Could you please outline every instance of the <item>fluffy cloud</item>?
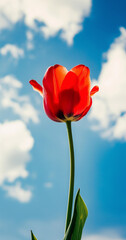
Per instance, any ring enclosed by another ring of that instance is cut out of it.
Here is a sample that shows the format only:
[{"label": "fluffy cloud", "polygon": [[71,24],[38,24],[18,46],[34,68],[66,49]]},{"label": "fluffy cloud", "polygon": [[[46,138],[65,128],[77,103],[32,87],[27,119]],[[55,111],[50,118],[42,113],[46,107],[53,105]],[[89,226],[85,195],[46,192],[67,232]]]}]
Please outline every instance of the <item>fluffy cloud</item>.
[{"label": "fluffy cloud", "polygon": [[106,229],[102,230],[100,233],[89,235],[88,235],[81,239],[84,240],[84,239],[87,240],[123,240],[125,239],[121,236],[122,235],[120,230],[119,232],[117,229],[115,229],[117,230],[113,229]]},{"label": "fluffy cloud", "polygon": [[22,87],[22,83],[13,76],[8,75],[1,79],[0,80],[0,94],[1,98],[0,107],[0,111],[3,113],[4,110],[12,110],[11,116],[19,120],[10,121],[8,117],[8,121],[4,121],[3,123],[0,123],[0,187],[4,189],[7,193],[8,197],[14,198],[22,203],[30,201],[31,197],[32,197],[32,193],[31,189],[24,189],[21,185],[21,183],[16,181],[28,177],[29,173],[26,168],[27,164],[30,160],[30,153],[29,153],[33,146],[34,140],[30,132],[27,127],[26,123],[28,123],[31,119],[35,123],[39,122],[38,113],[31,104],[29,97],[25,95],[19,95],[19,91]]},{"label": "fluffy cloud", "polygon": [[88,236],[87,236],[83,239],[82,237],[82,240],[124,240],[125,239],[117,236],[118,237],[112,237],[101,235],[90,235]]},{"label": "fluffy cloud", "polygon": [[[82,29],[82,23],[85,17],[89,16],[92,4],[92,0],[71,0],[67,1],[67,0],[62,1],[54,0],[48,0],[44,1],[38,0],[34,1],[26,0],[0,0],[0,29],[9,28],[15,24],[23,18],[25,24],[30,28],[34,29],[35,31],[39,31],[43,33],[43,35],[47,38],[51,36],[55,36],[60,30],[60,37],[65,40],[68,44],[72,44],[74,36]],[[10,5],[11,2],[11,7]]]},{"label": "fluffy cloud", "polygon": [[22,83],[15,78],[14,76],[8,75],[1,79],[0,80],[0,84],[1,82],[0,88],[0,92],[1,100],[0,107],[6,109],[4,108],[9,108],[13,110],[13,112],[26,122],[30,122],[28,121],[31,120],[35,123],[37,123],[39,122],[38,113],[32,105],[28,96],[23,95],[21,96],[19,95],[19,91],[22,87]]},{"label": "fluffy cloud", "polygon": [[3,46],[0,50],[0,54],[3,55],[7,55],[9,52],[11,54],[13,58],[17,59],[21,57],[24,57],[24,50],[20,48],[15,45],[11,44],[7,44]]},{"label": "fluffy cloud", "polygon": [[27,31],[26,33],[27,43],[27,48],[28,50],[32,50],[34,48],[33,41],[33,33],[31,31]]},{"label": "fluffy cloud", "polygon": [[3,189],[7,191],[9,196],[16,198],[22,202],[27,202],[31,197],[31,191],[29,190],[24,190],[22,189],[20,184],[19,183],[15,185],[7,185],[7,182],[13,184],[15,180],[16,180],[20,177],[21,178],[25,178],[28,176],[28,172],[26,169],[26,165],[30,159],[29,151],[32,149],[34,141],[29,130],[27,128],[24,122],[20,120],[14,120],[16,121],[5,122],[1,124],[0,125],[0,186],[4,188]]},{"label": "fluffy cloud", "polygon": [[99,76],[97,84],[99,85],[100,89],[99,93],[94,97],[92,109],[89,117],[93,122],[93,130],[100,130],[103,137],[110,139],[126,140],[126,83],[126,30],[121,26],[120,31],[121,33],[119,37],[115,39],[115,41],[111,44],[110,48],[106,54],[104,54],[106,61],[102,64],[102,68]]},{"label": "fluffy cloud", "polygon": [[26,203],[29,202],[32,196],[32,194],[30,190],[25,190],[21,187],[21,183],[19,182],[16,183],[16,184],[12,186],[9,185],[3,186],[3,188],[6,192],[7,190],[7,196],[12,197],[10,198],[15,198],[17,200],[22,203]]},{"label": "fluffy cloud", "polygon": [[53,183],[51,182],[45,182],[44,185],[45,188],[49,188],[48,189],[53,187]]},{"label": "fluffy cloud", "polygon": [[34,141],[29,130],[27,128],[23,121],[19,120],[14,120],[16,121],[5,122],[2,124],[0,124],[0,156],[1,160],[0,161],[0,184],[3,184],[5,180],[6,181],[11,182],[15,181],[18,177],[26,178],[28,175],[28,173],[26,169],[26,164],[29,160],[30,159],[29,152],[33,146]]}]

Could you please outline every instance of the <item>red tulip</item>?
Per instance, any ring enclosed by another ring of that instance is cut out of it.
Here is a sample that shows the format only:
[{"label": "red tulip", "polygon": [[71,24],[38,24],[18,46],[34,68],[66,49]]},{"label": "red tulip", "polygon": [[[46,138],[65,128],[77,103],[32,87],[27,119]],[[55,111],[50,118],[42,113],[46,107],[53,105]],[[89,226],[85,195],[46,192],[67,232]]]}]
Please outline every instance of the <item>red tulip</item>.
[{"label": "red tulip", "polygon": [[53,120],[58,122],[75,121],[80,120],[82,117],[86,115],[90,108],[92,104],[92,100],[91,96],[95,94],[99,89],[98,85],[94,87],[93,88],[90,92],[91,81],[90,80],[90,72],[89,68],[83,65],[78,65],[73,68],[68,72],[66,68],[60,65],[54,65],[47,69],[47,70],[43,79],[43,87],[36,82],[35,80],[31,80],[30,83],[33,86],[34,90],[38,91],[43,97],[44,103],[44,107],[45,111],[49,118]]}]

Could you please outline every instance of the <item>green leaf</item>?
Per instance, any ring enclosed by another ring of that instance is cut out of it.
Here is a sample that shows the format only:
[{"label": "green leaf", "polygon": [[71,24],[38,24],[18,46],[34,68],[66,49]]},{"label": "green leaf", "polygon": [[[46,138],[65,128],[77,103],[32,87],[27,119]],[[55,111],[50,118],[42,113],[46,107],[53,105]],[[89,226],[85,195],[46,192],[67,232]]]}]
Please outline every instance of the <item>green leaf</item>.
[{"label": "green leaf", "polygon": [[82,231],[87,217],[88,215],[88,211],[86,206],[83,200],[80,195],[80,189],[79,189],[76,196],[74,205],[74,209],[72,218],[66,233],[64,239],[62,240],[80,240],[82,235]]},{"label": "green leaf", "polygon": [[31,232],[31,240],[37,240],[37,239],[34,235],[32,231]]}]

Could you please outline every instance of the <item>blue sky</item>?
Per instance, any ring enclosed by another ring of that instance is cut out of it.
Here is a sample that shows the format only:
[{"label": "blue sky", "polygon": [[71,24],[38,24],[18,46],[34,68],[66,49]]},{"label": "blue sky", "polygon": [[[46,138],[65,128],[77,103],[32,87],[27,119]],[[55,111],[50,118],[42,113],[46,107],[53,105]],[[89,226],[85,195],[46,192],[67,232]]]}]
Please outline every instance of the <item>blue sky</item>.
[{"label": "blue sky", "polygon": [[64,123],[56,123],[48,119],[43,109],[41,97],[29,86],[29,80],[34,79],[41,83],[45,72],[48,67],[57,63],[62,65],[69,69],[79,64],[83,64],[89,67],[92,82],[92,86],[97,83],[101,89],[93,98],[93,105],[88,115],[78,122],[72,124],[75,149],[75,195],[79,187],[88,208],[89,214],[83,234],[83,240],[126,240],[126,234],[126,123],[126,20],[125,12],[126,4],[124,0],[117,1],[68,0],[61,1],[53,0],[34,1],[26,0],[21,2],[17,0],[0,0],[0,94],[1,98],[0,105],[0,218],[0,240],[25,240],[30,239],[30,229],[32,229],[38,239],[49,239],[54,240],[63,238],[66,212],[69,180],[69,151],[66,127]]}]

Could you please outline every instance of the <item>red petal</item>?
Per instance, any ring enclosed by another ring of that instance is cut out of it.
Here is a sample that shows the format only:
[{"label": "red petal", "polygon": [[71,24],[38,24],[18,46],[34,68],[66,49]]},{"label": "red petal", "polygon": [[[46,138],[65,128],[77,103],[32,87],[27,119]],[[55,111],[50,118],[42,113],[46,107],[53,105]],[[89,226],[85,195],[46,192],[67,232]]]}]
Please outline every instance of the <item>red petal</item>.
[{"label": "red petal", "polygon": [[78,80],[76,74],[71,71],[69,71],[66,75],[63,82],[61,86],[61,91],[68,89],[77,89],[77,82]]},{"label": "red petal", "polygon": [[89,86],[85,86],[82,90],[79,91],[80,100],[78,104],[78,106],[77,104],[74,108],[74,113],[77,115],[84,111],[87,106],[89,106],[90,102],[90,87]]},{"label": "red petal", "polygon": [[74,115],[74,105],[75,107],[78,103],[80,98],[79,97],[79,93],[75,91],[72,89],[69,89],[62,91],[59,96],[59,108],[63,113],[66,117],[69,117]]},{"label": "red petal", "polygon": [[90,92],[90,96],[92,96],[97,92],[99,91],[99,88],[96,84],[96,86],[94,86]]},{"label": "red petal", "polygon": [[49,107],[48,102],[47,103],[44,99],[44,109],[47,115],[50,119],[54,121],[59,122],[58,118],[52,113]]},{"label": "red petal", "polygon": [[43,95],[43,89],[41,85],[39,84],[34,80],[30,80],[29,82],[32,86],[34,90],[38,92],[42,95]]},{"label": "red petal", "polygon": [[53,95],[53,100],[54,102],[58,102],[58,100],[59,90],[64,79],[67,73],[68,72],[66,68],[60,65],[55,65],[51,67],[47,70],[43,79],[43,85],[47,92],[49,92],[52,97]]},{"label": "red petal", "polygon": [[56,115],[58,111],[57,105],[54,104],[53,100],[52,100],[50,95],[48,95],[45,91],[44,96],[44,108],[46,113],[48,117],[54,121],[58,121],[56,122],[60,121],[58,120]]},{"label": "red petal", "polygon": [[62,83],[59,95],[59,105],[60,110],[62,110],[64,115],[66,115],[66,116],[72,113],[73,111],[74,106],[79,102],[79,94],[77,90],[77,80],[78,80],[76,75],[72,72],[70,72],[72,71],[68,72],[64,79],[63,83]]},{"label": "red petal", "polygon": [[77,104],[74,108],[74,114],[77,115],[78,115],[84,111],[90,103],[90,87],[91,83],[90,78],[90,72],[89,68],[83,65],[78,65],[71,69],[71,71],[75,73],[78,79],[78,83],[77,86],[80,97],[80,102],[79,100],[78,106]]},{"label": "red petal", "polygon": [[75,73],[78,78],[79,82],[79,88],[82,87],[84,87],[86,85],[90,85],[90,77],[89,79],[90,72],[89,68],[84,65],[80,64],[82,65],[78,65],[71,69],[71,71]]},{"label": "red petal", "polygon": [[48,68],[44,76],[43,81],[43,86],[46,90],[48,92],[52,93],[54,91],[53,82],[53,66],[52,66]]},{"label": "red petal", "polygon": [[86,109],[82,112],[80,116],[76,121],[80,120],[82,118],[87,114],[90,109],[92,105],[92,98],[90,98],[90,103],[88,107],[86,107]]},{"label": "red petal", "polygon": [[55,79],[58,85],[59,88],[59,90],[65,77],[68,72],[68,70],[64,67],[60,65],[56,64],[58,65],[54,65],[54,69]]}]

